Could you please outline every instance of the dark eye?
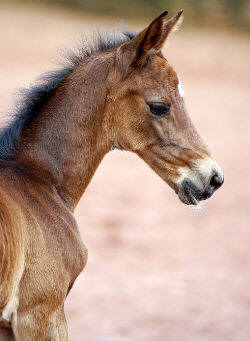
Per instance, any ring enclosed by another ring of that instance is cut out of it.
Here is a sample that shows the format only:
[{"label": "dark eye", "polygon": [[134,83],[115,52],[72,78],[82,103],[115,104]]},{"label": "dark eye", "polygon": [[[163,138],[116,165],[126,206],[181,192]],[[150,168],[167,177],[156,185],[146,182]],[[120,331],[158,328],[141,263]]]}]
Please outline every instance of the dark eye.
[{"label": "dark eye", "polygon": [[150,109],[151,113],[158,116],[162,116],[167,115],[170,111],[170,105],[168,104],[163,103],[159,103],[153,102],[155,103],[150,102],[152,103],[147,103]]}]

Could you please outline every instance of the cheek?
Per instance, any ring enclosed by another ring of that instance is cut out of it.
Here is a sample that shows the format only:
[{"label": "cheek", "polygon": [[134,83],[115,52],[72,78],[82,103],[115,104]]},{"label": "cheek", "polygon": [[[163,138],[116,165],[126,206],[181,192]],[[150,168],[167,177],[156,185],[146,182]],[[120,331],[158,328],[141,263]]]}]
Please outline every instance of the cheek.
[{"label": "cheek", "polygon": [[168,133],[166,124],[165,124],[160,120],[154,120],[152,123],[153,130],[155,134],[155,135],[159,141],[164,141],[165,143],[169,134]]},{"label": "cheek", "polygon": [[141,99],[136,98],[132,98],[124,100],[119,102],[115,109],[115,121],[116,129],[118,133],[118,139],[126,150],[135,151],[141,150],[151,141],[153,136],[152,132],[152,128],[150,125],[150,120],[144,104]]},{"label": "cheek", "polygon": [[126,141],[127,148],[131,151],[137,152],[142,151],[153,145],[159,144],[161,140],[161,132],[157,131],[148,117],[142,117],[137,120],[134,116],[131,120],[127,120],[122,132],[124,141]]},{"label": "cheek", "polygon": [[157,136],[152,128],[152,127],[148,122],[144,120],[140,120],[140,121],[133,122],[128,128],[126,132],[125,131],[126,137],[130,146],[130,150],[135,151],[143,150],[149,146],[150,145],[157,143],[158,139]]},{"label": "cheek", "polygon": [[152,124],[154,131],[155,135],[160,143],[164,143],[166,145],[176,145],[181,143],[181,135],[176,128],[175,119],[171,116],[165,118],[153,121]]}]

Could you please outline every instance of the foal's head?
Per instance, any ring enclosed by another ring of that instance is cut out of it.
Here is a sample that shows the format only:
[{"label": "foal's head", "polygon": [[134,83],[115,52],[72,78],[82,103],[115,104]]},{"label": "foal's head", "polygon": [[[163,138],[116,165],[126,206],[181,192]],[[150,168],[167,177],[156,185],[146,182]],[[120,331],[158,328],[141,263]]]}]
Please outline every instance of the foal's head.
[{"label": "foal's head", "polygon": [[209,198],[223,183],[223,173],[208,151],[206,146],[196,131],[187,113],[184,102],[184,93],[179,76],[171,66],[161,52],[163,45],[169,34],[176,26],[181,16],[182,10],[177,15],[166,21],[167,12],[162,13],[144,30],[129,41],[121,45],[115,52],[115,71],[113,77],[116,81],[114,87],[110,86],[105,113],[112,119],[112,143],[114,147],[134,152],[149,164],[177,193],[181,201],[187,204],[197,204],[201,200]]}]

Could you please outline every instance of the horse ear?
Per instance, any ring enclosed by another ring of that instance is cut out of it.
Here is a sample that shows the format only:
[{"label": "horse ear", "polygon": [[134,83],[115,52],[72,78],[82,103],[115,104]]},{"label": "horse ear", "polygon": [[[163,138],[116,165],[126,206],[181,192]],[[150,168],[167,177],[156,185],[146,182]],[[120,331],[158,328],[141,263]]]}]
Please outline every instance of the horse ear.
[{"label": "horse ear", "polygon": [[165,36],[164,31],[167,13],[169,12],[165,11],[158,16],[158,17],[153,20],[149,26],[137,35],[134,39],[134,41],[136,49],[135,62],[139,64],[141,62],[142,62],[145,56],[152,51],[156,51],[160,49],[163,43],[164,37]]},{"label": "horse ear", "polygon": [[163,46],[165,41],[171,32],[176,26],[184,10],[181,10],[174,16],[168,20],[165,19],[168,13],[167,11],[162,12],[161,14],[152,21],[150,25],[138,34],[129,42],[123,45],[122,49],[128,59],[130,59],[130,64],[139,65],[145,62],[147,56],[151,53],[155,52],[160,51]]}]

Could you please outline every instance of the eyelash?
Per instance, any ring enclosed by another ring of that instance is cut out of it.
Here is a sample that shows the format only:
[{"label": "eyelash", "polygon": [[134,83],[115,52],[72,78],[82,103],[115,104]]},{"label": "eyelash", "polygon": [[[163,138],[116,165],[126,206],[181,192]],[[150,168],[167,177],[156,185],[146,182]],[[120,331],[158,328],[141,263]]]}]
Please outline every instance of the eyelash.
[{"label": "eyelash", "polygon": [[150,110],[153,115],[162,117],[168,115],[170,111],[170,104],[161,103],[157,102],[150,102],[146,103],[148,104]]}]

